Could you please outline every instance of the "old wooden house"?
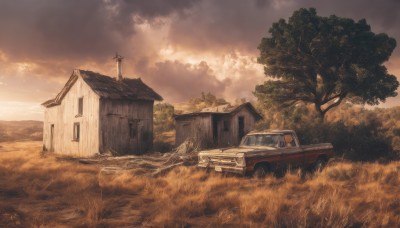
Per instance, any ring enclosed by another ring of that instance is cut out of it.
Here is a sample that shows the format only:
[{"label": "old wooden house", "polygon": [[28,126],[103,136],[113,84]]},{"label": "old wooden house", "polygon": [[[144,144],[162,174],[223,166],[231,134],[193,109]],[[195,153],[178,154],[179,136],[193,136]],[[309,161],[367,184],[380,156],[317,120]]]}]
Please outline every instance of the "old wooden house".
[{"label": "old wooden house", "polygon": [[122,78],[120,64],[118,77],[114,78],[90,71],[74,70],[66,85],[55,98],[41,104],[45,107],[43,145],[44,150],[66,155],[83,156],[89,156],[110,151],[119,154],[140,154],[148,151],[152,148],[153,122],[153,102],[162,100],[161,96],[139,79]]},{"label": "old wooden house", "polygon": [[189,138],[193,138],[200,141],[201,145],[206,148],[215,147],[222,147],[238,145],[244,135],[254,129],[256,122],[262,118],[260,114],[255,109],[251,103],[248,102],[235,107],[222,106],[211,109],[206,109],[199,112],[183,114],[175,116],[176,128],[176,145],[179,145]]}]

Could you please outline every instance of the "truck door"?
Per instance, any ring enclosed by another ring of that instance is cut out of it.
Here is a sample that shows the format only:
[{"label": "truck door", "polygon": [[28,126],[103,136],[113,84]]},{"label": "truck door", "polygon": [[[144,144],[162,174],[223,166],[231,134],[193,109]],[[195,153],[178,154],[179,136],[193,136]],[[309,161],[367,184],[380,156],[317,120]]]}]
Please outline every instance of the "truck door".
[{"label": "truck door", "polygon": [[283,142],[282,158],[282,162],[286,164],[286,166],[292,168],[296,168],[302,165],[304,161],[304,152],[296,142],[294,137],[291,133],[287,133],[283,135],[284,144]]}]

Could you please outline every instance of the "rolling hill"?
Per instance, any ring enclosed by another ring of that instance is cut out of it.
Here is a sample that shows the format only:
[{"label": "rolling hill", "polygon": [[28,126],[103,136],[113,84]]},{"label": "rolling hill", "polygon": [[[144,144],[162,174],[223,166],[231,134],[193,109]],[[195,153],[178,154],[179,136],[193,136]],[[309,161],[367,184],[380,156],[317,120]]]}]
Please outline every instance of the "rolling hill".
[{"label": "rolling hill", "polygon": [[43,132],[43,121],[23,120],[25,121],[0,121],[0,142],[13,141],[38,141],[42,140]]}]

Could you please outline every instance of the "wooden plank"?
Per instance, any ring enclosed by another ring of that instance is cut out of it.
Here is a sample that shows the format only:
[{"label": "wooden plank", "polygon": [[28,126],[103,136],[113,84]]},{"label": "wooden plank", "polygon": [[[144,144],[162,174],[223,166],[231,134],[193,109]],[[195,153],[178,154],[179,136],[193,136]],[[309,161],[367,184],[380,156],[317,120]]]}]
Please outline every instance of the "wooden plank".
[{"label": "wooden plank", "polygon": [[[65,96],[59,105],[48,108],[45,109],[44,128],[44,144],[47,149],[50,145],[49,130],[51,124],[54,124],[54,148],[56,153],[67,155],[87,156],[91,156],[99,152],[99,143],[98,130],[99,126],[98,122],[99,102],[99,98],[83,80],[79,77],[78,79]],[[81,129],[79,142],[73,141],[73,124],[76,122],[80,123],[80,129]],[[77,116],[78,108],[78,99],[83,96],[83,112],[82,116]]]},{"label": "wooden plank", "polygon": [[[103,132],[107,132],[102,137],[103,144],[101,150],[103,151],[112,150],[121,153],[138,154],[147,152],[148,148],[152,148],[152,140],[141,140],[144,134],[152,134],[153,130],[153,101],[124,101],[118,100],[102,99],[100,104],[101,108],[100,118],[101,122],[101,128]],[[138,127],[139,131],[135,138],[130,139],[129,128],[129,123],[138,121]],[[137,141],[139,143],[133,143],[133,141]]]}]

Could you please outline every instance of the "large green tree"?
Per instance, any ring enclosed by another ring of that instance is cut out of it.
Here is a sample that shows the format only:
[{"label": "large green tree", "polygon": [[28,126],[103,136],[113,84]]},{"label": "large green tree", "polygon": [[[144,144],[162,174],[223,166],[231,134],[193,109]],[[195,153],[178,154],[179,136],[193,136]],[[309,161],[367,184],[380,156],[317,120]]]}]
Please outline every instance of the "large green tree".
[{"label": "large green tree", "polygon": [[316,110],[323,119],[327,112],[346,100],[351,102],[374,105],[385,101],[386,97],[397,96],[396,90],[399,83],[394,75],[389,74],[383,63],[388,60],[396,46],[396,40],[385,34],[374,34],[364,18],[357,22],[351,19],[338,17],[334,15],[327,17],[318,16],[315,9],[301,9],[294,12],[287,22],[282,18],[269,29],[270,36],[263,38],[258,48],[260,52],[258,62],[264,65],[265,75],[271,79],[256,87],[255,95],[263,101],[271,101],[284,107],[291,106],[299,102],[314,104]]}]

